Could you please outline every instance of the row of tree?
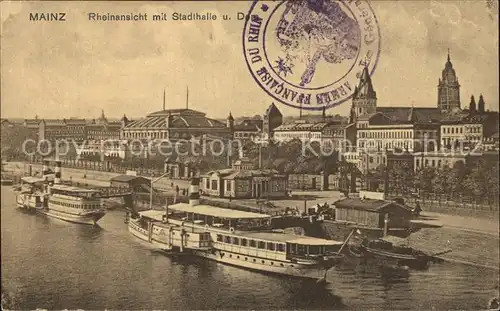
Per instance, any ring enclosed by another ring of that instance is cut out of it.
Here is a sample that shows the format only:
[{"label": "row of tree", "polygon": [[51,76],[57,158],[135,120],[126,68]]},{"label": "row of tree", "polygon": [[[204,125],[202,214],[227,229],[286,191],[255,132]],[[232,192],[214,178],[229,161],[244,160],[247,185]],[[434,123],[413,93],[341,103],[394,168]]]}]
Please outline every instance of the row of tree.
[{"label": "row of tree", "polygon": [[469,197],[498,198],[499,194],[499,161],[484,159],[467,164],[460,162],[456,162],[452,168],[447,167],[438,169],[433,167],[427,167],[414,171],[410,165],[406,163],[396,167],[388,168],[384,165],[380,165],[376,170],[368,174],[368,186],[369,190],[384,189],[386,186],[389,193],[404,195],[408,195],[412,193],[417,193],[421,195],[432,194],[444,195],[447,200],[453,200],[460,197]]}]

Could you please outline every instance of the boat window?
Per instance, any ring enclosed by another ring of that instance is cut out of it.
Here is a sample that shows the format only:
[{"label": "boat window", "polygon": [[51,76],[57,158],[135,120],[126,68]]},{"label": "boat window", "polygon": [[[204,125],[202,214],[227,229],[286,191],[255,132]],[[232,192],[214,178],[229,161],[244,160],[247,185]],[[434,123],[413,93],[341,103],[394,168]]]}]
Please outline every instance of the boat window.
[{"label": "boat window", "polygon": [[242,240],[241,238],[241,246],[247,246],[248,244],[248,240],[243,238]]},{"label": "boat window", "polygon": [[239,238],[233,237],[233,244],[238,245],[239,245]]},{"label": "boat window", "polygon": [[277,251],[281,252],[285,252],[285,245],[283,244],[277,244]]},{"label": "boat window", "polygon": [[308,247],[309,249],[308,253],[312,255],[316,255],[320,253],[320,248],[319,246],[311,245]]},{"label": "boat window", "polygon": [[297,254],[304,254],[306,250],[304,245],[297,244]]},{"label": "boat window", "polygon": [[265,245],[266,243],[262,241],[259,241],[258,244],[258,248],[261,249],[265,249]]},{"label": "boat window", "polygon": [[224,242],[227,243],[231,243],[231,237],[229,236],[224,236]]},{"label": "boat window", "polygon": [[254,240],[249,240],[250,242],[250,247],[256,247],[256,241]]},{"label": "boat window", "polygon": [[267,245],[267,249],[273,251],[275,250],[275,244],[270,242],[268,242]]},{"label": "boat window", "polygon": [[222,242],[223,238],[222,240],[222,235],[218,234],[217,235],[217,241]]}]

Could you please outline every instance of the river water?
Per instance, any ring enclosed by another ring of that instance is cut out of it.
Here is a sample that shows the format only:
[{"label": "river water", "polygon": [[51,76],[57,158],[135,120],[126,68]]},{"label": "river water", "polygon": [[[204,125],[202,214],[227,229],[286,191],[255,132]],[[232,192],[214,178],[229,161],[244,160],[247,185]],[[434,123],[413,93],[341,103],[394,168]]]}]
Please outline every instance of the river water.
[{"label": "river water", "polygon": [[472,310],[484,309],[490,299],[498,294],[498,271],[458,264],[447,263],[433,265],[426,271],[412,271],[408,277],[392,277],[384,274],[374,267],[367,267],[352,261],[329,272],[327,285],[319,286],[310,282],[258,273],[195,258],[179,261],[154,252],[130,235],[124,223],[124,214],[120,211],[112,211],[100,220],[99,226],[87,226],[68,223],[38,215],[28,215],[16,209],[14,195],[9,186],[1,189],[1,248],[2,288],[10,303],[9,309],[122,309],[282,309],[409,310],[451,309]]}]

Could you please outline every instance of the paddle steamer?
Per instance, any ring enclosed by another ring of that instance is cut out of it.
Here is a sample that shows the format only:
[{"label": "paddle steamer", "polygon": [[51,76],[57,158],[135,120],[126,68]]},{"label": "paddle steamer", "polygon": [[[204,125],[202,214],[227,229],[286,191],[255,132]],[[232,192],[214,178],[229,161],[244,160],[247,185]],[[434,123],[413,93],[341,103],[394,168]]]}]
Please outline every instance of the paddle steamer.
[{"label": "paddle steamer", "polygon": [[199,204],[199,179],[193,178],[191,185],[189,204],[181,203],[168,206],[165,211],[150,210],[127,215],[128,230],[136,237],[151,244],[156,248],[166,251],[188,252],[193,255],[244,268],[260,271],[321,280],[325,280],[327,271],[342,261],[343,257],[339,252],[343,242],[274,232],[270,228],[270,222],[271,216],[262,214],[222,208]]}]

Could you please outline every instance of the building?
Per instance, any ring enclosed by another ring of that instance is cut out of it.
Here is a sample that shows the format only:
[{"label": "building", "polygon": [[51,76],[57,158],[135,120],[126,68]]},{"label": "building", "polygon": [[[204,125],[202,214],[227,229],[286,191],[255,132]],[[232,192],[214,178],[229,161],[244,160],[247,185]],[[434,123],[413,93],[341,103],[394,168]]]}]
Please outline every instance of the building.
[{"label": "building", "polygon": [[283,124],[283,115],[279,110],[273,102],[266,110],[263,117],[263,125],[262,134],[260,138],[261,141],[267,141],[273,138],[275,129]]},{"label": "building", "polygon": [[207,174],[201,176],[201,181],[200,188],[203,194],[210,196],[229,198],[278,198],[287,196],[288,192],[288,181],[286,176],[278,174],[276,170],[253,170],[248,168],[254,165],[243,159],[234,163],[231,169],[226,169],[208,172]]},{"label": "building", "polygon": [[396,170],[407,169],[412,171],[416,170],[414,169],[415,163],[414,158],[414,154],[410,152],[406,151],[405,151],[401,153],[387,152],[385,156],[386,157],[386,161],[387,169],[390,170]]},{"label": "building", "polygon": [[476,161],[481,158],[483,154],[479,152],[465,152],[461,150],[453,151],[449,151],[425,152],[419,152],[414,154],[414,170],[417,171],[425,167],[431,167],[436,169],[451,168],[458,162],[463,162],[461,163],[466,164],[472,161]]},{"label": "building", "polygon": [[425,150],[434,150],[438,148],[439,140],[439,123],[431,121],[426,122],[422,119],[417,119],[415,111],[411,110],[407,120],[396,120],[383,113],[379,112],[369,115],[361,116],[358,121],[357,138],[357,145],[358,151],[363,151],[371,153],[386,150],[407,150],[411,152]]},{"label": "building", "polygon": [[442,71],[442,75],[438,82],[438,93],[437,106],[441,111],[445,112],[449,112],[458,111],[461,109],[460,96],[460,85],[458,81],[458,78],[451,62],[449,51],[448,54],[447,61],[445,67]]},{"label": "building", "polygon": [[359,199],[347,198],[334,203],[335,207],[335,220],[339,222],[353,223],[371,228],[384,228],[386,214],[388,218],[388,228],[397,228],[406,229],[410,227],[410,222],[412,218],[412,211],[408,206],[391,201],[370,199]]},{"label": "building", "polygon": [[40,121],[38,129],[38,136],[39,140],[45,140],[49,141],[54,142],[58,140],[60,141],[64,140],[68,141],[72,141],[79,144],[86,140],[86,125],[87,123],[85,119],[80,119],[73,118],[69,119],[44,119]]},{"label": "building", "polygon": [[263,130],[263,120],[257,119],[244,119],[238,124],[234,125],[233,136],[234,140],[247,141],[255,141],[256,138],[259,138]]},{"label": "building", "polygon": [[481,94],[477,109],[474,96],[472,94],[468,109],[464,109],[458,112],[451,114],[445,116],[442,121],[440,131],[442,149],[455,149],[459,148],[472,149],[481,146],[486,140],[488,145],[494,142],[494,136],[498,131],[499,119],[498,112],[485,111],[485,101]]},{"label": "building", "polygon": [[85,143],[81,145],[77,152],[80,156],[89,156],[96,155],[105,157],[118,158],[124,159],[126,156],[126,147],[120,139],[122,127],[122,122],[118,121],[108,121],[102,110],[100,118],[96,120],[94,119],[88,122],[85,127],[85,134],[86,138]]},{"label": "building", "polygon": [[215,136],[228,137],[232,135],[230,125],[214,119],[208,118],[205,113],[185,108],[187,109],[171,109],[158,111],[150,114],[144,119],[128,122],[123,129],[122,138],[128,140],[140,140],[144,141],[153,140],[167,140],[174,142],[181,140],[188,140],[200,137],[205,134],[210,134]]},{"label": "building", "polygon": [[285,142],[290,141],[296,139],[303,141],[315,141],[319,142],[322,141],[323,131],[328,124],[329,126],[328,122],[320,122],[310,123],[305,120],[298,120],[293,123],[288,124],[284,124],[274,129],[274,140],[278,142]]}]

